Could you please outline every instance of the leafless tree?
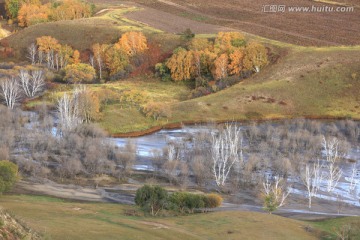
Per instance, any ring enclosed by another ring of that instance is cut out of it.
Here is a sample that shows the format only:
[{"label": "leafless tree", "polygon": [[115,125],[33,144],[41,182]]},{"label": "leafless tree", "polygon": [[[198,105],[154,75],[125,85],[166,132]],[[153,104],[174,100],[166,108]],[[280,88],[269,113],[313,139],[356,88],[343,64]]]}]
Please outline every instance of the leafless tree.
[{"label": "leafless tree", "polygon": [[352,192],[356,189],[357,185],[359,185],[360,183],[360,179],[358,178],[357,177],[358,170],[355,163],[354,165],[353,163],[353,165],[351,173],[350,180],[349,191]]},{"label": "leafless tree", "polygon": [[302,173],[301,178],[306,188],[308,197],[308,205],[310,209],[312,205],[312,197],[314,197],[317,195],[317,191],[319,190],[321,183],[323,177],[321,172],[322,166],[322,165],[319,160],[312,164],[308,163],[305,167],[305,171],[302,171]]},{"label": "leafless tree", "polygon": [[233,124],[226,124],[225,129],[218,134],[212,133],[211,154],[213,162],[213,167],[212,171],[215,178],[216,184],[219,186],[224,186],[229,174],[233,167],[237,163],[241,165],[243,161],[242,154],[242,138],[240,132],[240,128]]},{"label": "leafless tree", "polygon": [[19,77],[22,88],[26,96],[31,98],[35,96],[44,89],[45,83],[45,79],[44,74],[42,70],[34,70],[29,73],[29,71],[22,69],[21,71],[20,69]]},{"label": "leafless tree", "polygon": [[347,225],[343,225],[339,227],[334,227],[333,230],[335,234],[338,238],[338,239],[343,240],[349,240],[350,238],[351,229],[351,225],[349,224],[345,224]]},{"label": "leafless tree", "polygon": [[289,195],[291,191],[284,183],[284,179],[278,176],[275,176],[274,179],[275,181],[271,182],[269,181],[269,177],[266,177],[266,179],[263,183],[263,192],[265,197],[269,197],[272,198],[271,201],[271,210],[275,210],[285,205],[285,201]]},{"label": "leafless tree", "polygon": [[339,160],[340,157],[339,152],[339,143],[337,139],[335,138],[328,140],[324,137],[323,136],[322,144],[323,150],[326,158],[327,164],[327,174],[325,175],[327,184],[327,190],[328,192],[332,192],[338,183],[342,175],[342,170],[336,165]]},{"label": "leafless tree", "polygon": [[66,92],[58,101],[57,107],[59,118],[59,122],[62,129],[63,130],[72,130],[82,122],[79,116],[78,104],[77,104],[75,95],[70,95]]},{"label": "leafless tree", "polygon": [[7,108],[13,109],[17,103],[20,99],[21,95],[20,86],[19,88],[18,80],[15,78],[11,77],[1,81],[1,90],[2,90],[1,94],[4,100],[6,105],[9,107]]},{"label": "leafless tree", "polygon": [[44,58],[44,52],[40,50],[39,49],[37,56],[38,54],[38,62],[39,64],[43,64]]},{"label": "leafless tree", "polygon": [[120,165],[121,171],[120,171],[122,175],[130,174],[134,163],[136,159],[137,147],[136,143],[133,140],[129,139],[128,139],[124,147],[122,147],[117,151],[116,156],[117,163]]},{"label": "leafless tree", "polygon": [[27,51],[28,49],[28,53],[27,57],[31,62],[32,66],[33,65],[36,63],[37,49],[36,45],[37,44],[33,43],[28,47]]}]

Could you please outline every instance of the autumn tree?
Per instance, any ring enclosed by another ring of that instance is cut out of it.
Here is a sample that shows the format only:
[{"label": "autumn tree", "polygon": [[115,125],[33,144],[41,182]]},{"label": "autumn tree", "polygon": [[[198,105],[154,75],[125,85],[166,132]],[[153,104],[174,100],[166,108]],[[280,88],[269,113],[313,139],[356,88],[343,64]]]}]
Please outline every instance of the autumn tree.
[{"label": "autumn tree", "polygon": [[68,45],[61,45],[57,55],[59,59],[59,68],[63,68],[67,66],[68,64],[73,63],[72,58],[74,55],[74,50]]},{"label": "autumn tree", "polygon": [[21,7],[18,13],[18,17],[17,17],[19,25],[19,26],[24,27],[48,21],[49,9],[47,5],[42,5],[36,4],[26,3],[21,6]]},{"label": "autumn tree", "polygon": [[227,53],[231,52],[234,48],[237,48],[245,45],[246,43],[244,35],[238,32],[219,32],[217,37],[215,41],[215,46],[219,48],[223,52],[227,52]]},{"label": "autumn tree", "polygon": [[215,79],[222,79],[227,77],[228,75],[228,64],[229,60],[228,55],[224,53],[225,54],[222,54],[216,59],[214,63],[215,67],[215,71],[214,76]]},{"label": "autumn tree", "polygon": [[72,62],[73,64],[77,64],[80,63],[80,52],[77,50],[76,49],[73,53],[72,58]]},{"label": "autumn tree", "polygon": [[47,54],[48,53],[52,51],[56,51],[60,49],[61,45],[58,42],[58,40],[50,36],[43,36],[38,38],[37,37],[36,41],[38,48],[38,50],[43,52]]},{"label": "autumn tree", "polygon": [[194,65],[194,56],[192,51],[188,51],[183,48],[179,48],[174,51],[174,53],[166,63],[166,65],[170,70],[171,74],[171,78],[175,81],[178,81],[189,80],[193,77]]},{"label": "autumn tree", "polygon": [[75,64],[67,65],[64,70],[65,70],[66,75],[65,73],[64,81],[65,80],[72,83],[90,83],[94,80],[96,76],[96,72],[94,68],[88,64],[80,63]]},{"label": "autumn tree", "polygon": [[267,49],[261,44],[255,42],[251,42],[246,46],[245,51],[243,62],[244,69],[247,70],[256,72],[260,72],[261,68],[265,66],[268,62]]},{"label": "autumn tree", "polygon": [[116,45],[120,48],[124,49],[124,50],[128,56],[133,56],[142,53],[146,50],[148,49],[147,43],[147,39],[146,38],[142,32],[128,32],[124,34],[123,34]]},{"label": "autumn tree", "polygon": [[125,50],[117,45],[114,45],[106,50],[105,55],[105,64],[109,72],[109,75],[114,76],[120,74],[125,74],[129,65],[129,58]]},{"label": "autumn tree", "polygon": [[230,72],[230,74],[236,75],[240,75],[240,74],[243,69],[243,64],[244,52],[243,48],[237,48],[239,49],[235,49],[229,56],[230,63],[228,67]]},{"label": "autumn tree", "polygon": [[163,118],[167,118],[171,116],[171,111],[168,103],[158,102],[149,102],[145,105],[144,105],[142,110],[146,116],[146,117],[150,117],[157,121],[158,119]]},{"label": "autumn tree", "polygon": [[92,45],[92,50],[94,55],[93,57],[97,67],[99,75],[99,79],[102,79],[102,72],[105,62],[105,58],[106,58],[105,54],[107,50],[109,47],[109,45],[103,44],[97,44],[99,43]]},{"label": "autumn tree", "polygon": [[5,8],[7,15],[10,19],[16,19],[18,16],[19,10],[24,3],[28,4],[41,5],[41,4],[40,0],[5,0]]},{"label": "autumn tree", "polygon": [[99,97],[96,92],[93,91],[89,89],[84,86],[80,86],[82,87],[77,87],[75,90],[76,94],[74,94],[76,97],[77,107],[79,116],[84,122],[89,123],[99,117],[100,109],[100,102]]},{"label": "autumn tree", "polygon": [[93,5],[87,3],[87,2],[79,0],[64,0],[56,4],[53,4],[53,7],[51,13],[51,20],[57,21],[64,20],[71,20],[75,19],[91,17],[93,13]]},{"label": "autumn tree", "polygon": [[190,49],[188,50],[202,51],[206,49],[212,48],[211,47],[211,45],[208,39],[204,38],[193,38],[190,43],[188,48]]}]

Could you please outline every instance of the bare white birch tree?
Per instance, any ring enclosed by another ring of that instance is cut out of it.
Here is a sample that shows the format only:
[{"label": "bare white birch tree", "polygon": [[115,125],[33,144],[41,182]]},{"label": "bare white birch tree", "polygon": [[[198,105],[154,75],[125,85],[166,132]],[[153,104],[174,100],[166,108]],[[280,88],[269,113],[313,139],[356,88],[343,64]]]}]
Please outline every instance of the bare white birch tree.
[{"label": "bare white birch tree", "polygon": [[356,164],[353,164],[353,165],[350,178],[349,180],[350,182],[349,188],[349,192],[353,192],[360,183],[360,179],[357,177],[358,171],[357,167],[356,169]]},{"label": "bare white birch tree", "polygon": [[285,205],[285,201],[289,195],[291,191],[284,183],[284,179],[278,176],[275,176],[274,180],[276,180],[274,182],[270,182],[268,177],[266,177],[266,181],[263,182],[264,205],[265,210],[269,211],[270,213],[281,207]]},{"label": "bare white birch tree", "polygon": [[224,130],[218,134],[213,133],[211,143],[211,154],[213,162],[212,170],[215,178],[216,184],[219,186],[224,186],[231,170],[234,164],[242,161],[242,139],[239,126],[238,128],[235,124],[226,124]]},{"label": "bare white birch tree", "polygon": [[334,190],[338,183],[342,175],[342,170],[337,166],[337,162],[338,162],[340,158],[339,149],[339,143],[337,139],[335,138],[328,140],[324,137],[323,136],[322,144],[323,150],[326,158],[327,164],[327,173],[325,176],[327,184],[327,190],[328,192],[332,192]]},{"label": "bare white birch tree", "polygon": [[44,52],[40,50],[39,49],[37,56],[38,54],[38,62],[39,64],[43,64],[44,58]]},{"label": "bare white birch tree", "polygon": [[17,103],[20,99],[21,95],[20,86],[19,88],[18,80],[15,78],[11,77],[1,81],[1,94],[8,108],[13,109]]},{"label": "bare white birch tree", "polygon": [[310,209],[312,205],[312,197],[316,196],[321,184],[322,178],[323,178],[321,170],[323,166],[320,164],[320,160],[318,160],[318,161],[312,164],[306,164],[305,169],[306,170],[302,172],[301,178],[306,188],[308,197],[308,205]]},{"label": "bare white birch tree", "polygon": [[58,101],[57,107],[58,111],[59,121],[60,126],[63,131],[71,130],[78,126],[82,121],[79,116],[78,104],[77,104],[76,100],[76,96],[65,93]]},{"label": "bare white birch tree", "polygon": [[30,72],[32,73],[29,73],[29,71],[22,69],[19,74],[20,83],[24,92],[27,97],[31,97],[31,98],[35,96],[44,89],[45,83],[45,79],[44,74],[42,70],[35,70]]},{"label": "bare white birch tree", "polygon": [[37,50],[36,44],[34,43],[33,43],[28,47],[27,51],[28,49],[28,53],[27,57],[30,61],[33,66],[36,62]]}]

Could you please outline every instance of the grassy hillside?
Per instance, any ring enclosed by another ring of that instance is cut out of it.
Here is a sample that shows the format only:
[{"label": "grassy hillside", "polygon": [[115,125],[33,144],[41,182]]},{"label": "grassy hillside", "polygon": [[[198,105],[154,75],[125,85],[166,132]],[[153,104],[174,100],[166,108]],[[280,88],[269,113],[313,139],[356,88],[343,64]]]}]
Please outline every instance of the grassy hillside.
[{"label": "grassy hillside", "polygon": [[[226,90],[204,97],[179,103],[174,106],[173,118],[185,120],[214,120],[239,119],[243,120],[281,118],[304,117],[341,117],[360,118],[360,98],[359,94],[360,84],[360,59],[356,56],[360,55],[360,47],[347,48],[291,48],[286,55],[273,65],[251,78]],[[184,112],[185,109],[191,109],[191,111]]]},{"label": "grassy hillside", "polygon": [[[278,51],[281,56],[275,63],[266,67],[263,71],[240,83],[222,91],[203,97],[187,100],[191,90],[186,84],[167,82],[162,82],[158,79],[153,77],[138,77],[100,85],[87,85],[96,92],[106,89],[111,90],[111,98],[115,100],[105,106],[98,123],[111,134],[115,134],[146,130],[153,127],[186,122],[205,122],[235,120],[256,120],[294,118],[300,117],[319,118],[347,118],[360,119],[360,61],[358,57],[360,53],[360,47],[311,48],[295,47],[272,47],[274,51]],[[171,116],[167,119],[163,119],[156,121],[150,118],[146,118],[137,108],[123,108],[119,102],[122,90],[138,89],[146,93],[151,101],[163,102],[169,105],[171,109]],[[30,107],[45,101],[54,103],[55,97],[68,88],[60,87],[49,92],[41,99],[28,103]]]},{"label": "grassy hillside", "polygon": [[43,234],[46,239],[89,239],[186,239],[287,239],[297,239],[301,240],[312,239],[317,239],[318,231],[307,232],[305,228],[309,224],[268,214],[246,212],[221,212],[193,215],[189,216],[167,217],[126,216],[123,211],[135,209],[129,206],[114,204],[92,203],[82,203],[63,201],[59,199],[44,197],[20,195],[21,196],[4,196],[0,198],[0,204],[25,221],[29,226]]},{"label": "grassy hillside", "polygon": [[122,32],[131,31],[142,31],[148,34],[160,33],[161,31],[138,22],[129,20],[123,17],[123,14],[133,11],[138,11],[140,8],[132,7],[119,7],[110,11],[105,11],[91,18],[71,20],[52,22],[34,25],[21,30],[3,40],[3,45],[8,45],[14,49],[17,58],[21,59],[25,59],[27,46],[36,41],[36,38],[43,36],[51,36],[57,38],[61,44],[67,44],[81,51],[88,49],[95,43],[112,43],[117,41],[121,35]]},{"label": "grassy hillside", "polygon": [[[98,123],[111,134],[117,134],[140,131],[169,124],[179,124],[183,122],[203,122],[237,120],[254,120],[303,117],[326,118],[347,118],[360,119],[360,98],[359,94],[360,84],[360,46],[348,47],[325,47],[321,48],[297,46],[263,38],[253,35],[247,35],[251,40],[255,39],[265,44],[280,56],[275,62],[266,67],[263,71],[236,85],[220,92],[196,99],[187,100],[191,90],[185,84],[165,83],[154,77],[142,76],[103,85],[93,85],[89,86],[97,91],[101,89],[109,89],[114,92],[112,103],[105,106]],[[126,13],[141,10],[137,7],[119,7],[101,12],[92,18],[41,24],[29,27],[5,39],[9,45],[18,51],[18,56],[24,57],[26,47],[38,37],[44,35],[50,35],[56,37],[61,43],[70,45],[81,50],[89,49],[94,42],[115,42],[122,32],[130,30],[140,30],[145,32],[151,40],[155,40],[160,46],[163,52],[169,52],[181,43],[178,35],[162,33],[150,26],[129,20],[122,15]],[[152,102],[163,102],[169,105],[171,109],[171,117],[157,121],[147,117],[135,108],[122,108],[118,103],[123,89],[131,89],[144,90],[150,93]],[[62,90],[55,88],[38,101],[29,103],[28,106],[34,106],[43,100],[52,103]],[[208,34],[197,37],[214,37],[214,35]]]}]

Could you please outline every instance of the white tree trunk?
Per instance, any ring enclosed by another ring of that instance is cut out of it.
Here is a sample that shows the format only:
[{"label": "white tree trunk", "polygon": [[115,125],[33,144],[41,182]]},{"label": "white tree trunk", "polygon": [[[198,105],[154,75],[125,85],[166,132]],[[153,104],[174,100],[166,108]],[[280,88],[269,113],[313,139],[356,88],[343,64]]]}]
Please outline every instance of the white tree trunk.
[{"label": "white tree trunk", "polygon": [[1,90],[2,90],[1,94],[8,108],[13,109],[17,103],[20,99],[21,95],[20,92],[20,88],[18,82],[16,78],[7,78],[1,82]]},{"label": "white tree trunk", "polygon": [[219,186],[224,186],[231,170],[235,163],[242,161],[242,140],[240,132],[240,128],[234,125],[226,124],[225,129],[218,135],[214,134],[212,135],[211,152],[213,163],[213,172],[216,183]]}]

